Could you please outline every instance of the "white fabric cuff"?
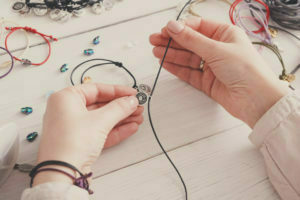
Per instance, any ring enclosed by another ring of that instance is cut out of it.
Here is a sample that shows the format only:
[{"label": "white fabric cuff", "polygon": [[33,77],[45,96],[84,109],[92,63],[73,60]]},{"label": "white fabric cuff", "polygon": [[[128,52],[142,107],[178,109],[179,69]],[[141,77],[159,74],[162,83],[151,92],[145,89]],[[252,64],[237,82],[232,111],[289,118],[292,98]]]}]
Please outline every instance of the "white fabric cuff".
[{"label": "white fabric cuff", "polygon": [[280,99],[280,100],[267,111],[256,124],[252,132],[249,137],[250,141],[257,147],[260,148],[264,141],[275,128],[279,126],[279,125],[283,120],[287,118],[287,116],[293,112],[299,107],[299,103],[300,99],[297,93],[300,93],[298,92],[293,91],[288,94]]}]

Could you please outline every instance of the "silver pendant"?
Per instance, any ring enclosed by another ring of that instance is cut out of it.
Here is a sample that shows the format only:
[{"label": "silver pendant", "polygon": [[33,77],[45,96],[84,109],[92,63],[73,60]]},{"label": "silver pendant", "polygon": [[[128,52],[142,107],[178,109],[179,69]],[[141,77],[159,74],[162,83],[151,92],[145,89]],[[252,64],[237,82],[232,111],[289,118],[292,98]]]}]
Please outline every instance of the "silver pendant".
[{"label": "silver pendant", "polygon": [[34,8],[32,9],[35,15],[39,16],[43,16],[47,14],[48,10],[47,8]]},{"label": "silver pendant", "polygon": [[81,17],[81,16],[85,15],[85,10],[81,9],[79,10],[74,10],[72,13],[73,15],[77,17]]},{"label": "silver pendant", "polygon": [[151,87],[145,84],[140,84],[138,87],[139,90],[143,92],[148,94],[148,96],[151,92]]},{"label": "silver pendant", "polygon": [[92,6],[92,10],[94,13],[99,15],[100,14],[104,11],[104,9],[102,3],[97,3]]},{"label": "silver pendant", "polygon": [[115,3],[114,0],[103,0],[103,6],[104,6],[106,10],[111,10],[113,7]]},{"label": "silver pendant", "polygon": [[68,21],[71,17],[72,16],[69,12],[63,11],[63,14],[61,18],[57,20],[60,22],[64,22]]},{"label": "silver pendant", "polygon": [[136,96],[139,102],[139,105],[144,105],[146,103],[148,99],[147,95],[143,92],[138,92]]}]

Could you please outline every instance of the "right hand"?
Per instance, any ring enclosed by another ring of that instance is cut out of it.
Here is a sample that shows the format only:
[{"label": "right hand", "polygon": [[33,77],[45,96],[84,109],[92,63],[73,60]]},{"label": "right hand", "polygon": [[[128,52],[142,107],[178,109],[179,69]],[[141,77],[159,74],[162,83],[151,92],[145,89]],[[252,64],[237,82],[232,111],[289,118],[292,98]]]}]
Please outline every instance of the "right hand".
[{"label": "right hand", "polygon": [[[151,35],[150,40],[151,44],[155,46],[153,50],[154,55],[161,61],[165,51],[169,38],[173,39],[165,60],[164,68],[182,80],[190,84],[194,87],[202,91],[219,103],[230,113],[234,116],[242,120],[252,128],[265,112],[282,97],[289,92],[288,84],[278,79],[253,46],[245,33],[239,28],[235,26],[226,24],[222,24],[207,20],[193,17],[181,22],[170,21],[167,26],[163,28],[161,33]],[[206,62],[202,72],[200,69],[200,64],[202,58]]]}]

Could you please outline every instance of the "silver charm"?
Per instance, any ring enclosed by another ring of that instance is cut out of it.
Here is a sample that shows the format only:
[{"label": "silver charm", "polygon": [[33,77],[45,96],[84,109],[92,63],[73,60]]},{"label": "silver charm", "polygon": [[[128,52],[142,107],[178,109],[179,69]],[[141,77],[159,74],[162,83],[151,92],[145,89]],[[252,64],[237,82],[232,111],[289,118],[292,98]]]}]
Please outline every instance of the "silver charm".
[{"label": "silver charm", "polygon": [[106,10],[111,10],[113,7],[115,3],[115,1],[113,0],[103,0],[103,6],[104,6]]},{"label": "silver charm", "polygon": [[48,10],[47,8],[34,8],[32,9],[34,14],[38,16],[43,16],[47,14]]},{"label": "silver charm", "polygon": [[96,3],[92,6],[92,10],[94,13],[99,15],[100,14],[104,11],[104,7],[103,7],[102,3]]},{"label": "silver charm", "polygon": [[57,9],[53,10],[50,13],[50,18],[53,20],[57,21],[64,22],[70,19],[71,15],[71,14],[66,11],[61,10]]},{"label": "silver charm", "polygon": [[141,91],[148,94],[148,96],[151,92],[151,87],[145,84],[140,84],[138,87],[139,91]]},{"label": "silver charm", "polygon": [[77,17],[81,17],[81,16],[85,15],[85,10],[83,9],[79,9],[81,10],[74,10],[72,13],[73,15]]},{"label": "silver charm", "polygon": [[28,59],[22,59],[21,62],[22,64],[28,66],[32,64],[30,60]]},{"label": "silver charm", "polygon": [[143,105],[147,102],[148,98],[148,96],[143,92],[138,92],[136,96],[139,102],[139,105]]},{"label": "silver charm", "polygon": [[15,164],[14,169],[15,169],[23,173],[27,173],[31,172],[34,167],[33,165],[29,164]]},{"label": "silver charm", "polygon": [[15,12],[19,12],[21,14],[28,14],[30,12],[30,8],[28,7],[27,6],[24,2],[17,2],[13,4],[12,8]]},{"label": "silver charm", "polygon": [[22,2],[15,2],[12,7],[13,10],[17,12],[18,12],[26,7],[26,4]]},{"label": "silver charm", "polygon": [[55,9],[51,11],[50,14],[49,13],[51,19],[56,21],[57,20],[62,17],[61,16],[61,14],[62,16],[61,11],[62,10],[56,9]]}]

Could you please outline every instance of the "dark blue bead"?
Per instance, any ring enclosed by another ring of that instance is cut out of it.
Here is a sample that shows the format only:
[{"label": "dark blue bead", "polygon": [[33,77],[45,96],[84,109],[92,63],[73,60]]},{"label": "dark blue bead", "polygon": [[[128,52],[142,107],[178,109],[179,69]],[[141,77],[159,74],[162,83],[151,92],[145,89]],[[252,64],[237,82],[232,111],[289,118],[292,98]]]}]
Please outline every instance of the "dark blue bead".
[{"label": "dark blue bead", "polygon": [[26,138],[28,142],[32,142],[37,138],[38,134],[37,132],[33,132],[29,134],[28,134]]},{"label": "dark blue bead", "polygon": [[22,109],[21,107],[21,112],[24,114],[28,115],[32,113],[33,111],[34,110],[30,107],[23,107]]},{"label": "dark blue bead", "polygon": [[85,55],[90,55],[94,54],[94,50],[92,49],[88,49],[84,50],[84,52]]},{"label": "dark blue bead", "polygon": [[93,43],[94,45],[98,45],[100,42],[100,37],[98,36],[93,39]]},{"label": "dark blue bead", "polygon": [[66,72],[69,68],[68,69],[67,64],[63,64],[60,69],[61,72]]}]

